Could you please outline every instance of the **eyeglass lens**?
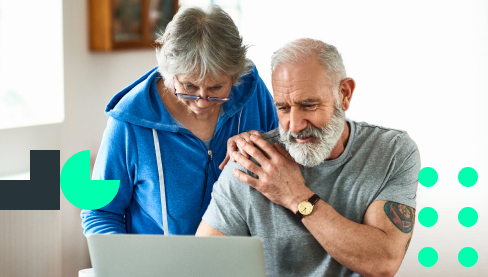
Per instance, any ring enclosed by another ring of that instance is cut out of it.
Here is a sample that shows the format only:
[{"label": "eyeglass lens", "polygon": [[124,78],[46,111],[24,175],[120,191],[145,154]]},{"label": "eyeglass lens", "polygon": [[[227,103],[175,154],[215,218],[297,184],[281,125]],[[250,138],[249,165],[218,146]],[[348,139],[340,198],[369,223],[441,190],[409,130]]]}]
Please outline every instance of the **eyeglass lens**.
[{"label": "eyeglass lens", "polygon": [[223,103],[228,101],[232,99],[229,97],[222,98],[216,97],[201,98],[200,96],[184,94],[177,93],[176,95],[180,98],[186,100],[191,100],[206,99],[206,100],[218,103]]},{"label": "eyeglass lens", "polygon": [[173,78],[174,94],[178,97],[185,100],[197,100],[201,99],[210,101],[218,103],[224,103],[229,101],[232,100],[233,95],[232,84],[231,87],[231,97],[208,97],[204,98],[200,97],[202,96],[179,93],[176,92],[176,87],[174,83],[174,79],[176,78]]}]

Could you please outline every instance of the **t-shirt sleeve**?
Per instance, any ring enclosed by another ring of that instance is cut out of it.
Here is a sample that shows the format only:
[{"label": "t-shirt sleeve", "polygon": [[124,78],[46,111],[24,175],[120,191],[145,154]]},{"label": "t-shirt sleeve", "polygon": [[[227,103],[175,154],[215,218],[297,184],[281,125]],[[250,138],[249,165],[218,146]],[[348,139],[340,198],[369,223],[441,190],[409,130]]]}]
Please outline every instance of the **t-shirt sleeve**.
[{"label": "t-shirt sleeve", "polygon": [[395,202],[415,208],[416,206],[416,197],[418,182],[418,174],[420,170],[420,157],[418,148],[414,141],[406,133],[401,136],[398,136],[394,145],[394,154],[391,159],[390,165],[391,169],[388,179],[385,184],[379,192],[375,200],[383,200]]},{"label": "t-shirt sleeve", "polygon": [[250,236],[249,228],[246,222],[246,216],[247,206],[249,202],[249,186],[235,177],[232,172],[235,167],[245,172],[245,169],[236,163],[229,161],[222,172],[218,180],[214,185],[212,195],[212,199],[204,215],[202,220],[217,230],[229,236]]}]

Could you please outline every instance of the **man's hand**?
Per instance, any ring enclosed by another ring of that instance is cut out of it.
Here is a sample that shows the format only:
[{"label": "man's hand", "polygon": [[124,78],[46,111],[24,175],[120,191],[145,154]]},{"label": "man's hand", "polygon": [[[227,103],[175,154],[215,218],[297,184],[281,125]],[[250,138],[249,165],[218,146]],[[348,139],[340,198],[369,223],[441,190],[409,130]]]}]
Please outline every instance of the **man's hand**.
[{"label": "man's hand", "polygon": [[[287,152],[276,143],[272,146],[266,141],[260,137],[252,135],[250,138],[251,142],[241,139],[237,140],[237,146],[255,159],[261,165],[259,166],[247,158],[236,151],[232,153],[231,157],[248,170],[257,175],[259,179],[254,178],[243,172],[235,168],[233,173],[238,179],[256,189],[273,202],[287,208],[296,214],[299,203],[310,198],[314,193],[306,187],[304,179],[299,166]],[[259,147],[263,152],[253,146],[253,144]]]},{"label": "man's hand", "polygon": [[[237,151],[236,142],[237,140],[242,139],[247,140],[245,141],[250,142],[250,136],[253,135],[260,137],[262,137],[262,135],[260,131],[250,131],[248,132],[244,132],[228,139],[227,144],[227,151],[226,156],[222,163],[219,165],[219,169],[222,170],[228,162],[233,152]],[[245,156],[243,157],[249,158],[249,157],[246,152],[239,148],[240,152]],[[235,162],[234,158],[232,161]]]}]

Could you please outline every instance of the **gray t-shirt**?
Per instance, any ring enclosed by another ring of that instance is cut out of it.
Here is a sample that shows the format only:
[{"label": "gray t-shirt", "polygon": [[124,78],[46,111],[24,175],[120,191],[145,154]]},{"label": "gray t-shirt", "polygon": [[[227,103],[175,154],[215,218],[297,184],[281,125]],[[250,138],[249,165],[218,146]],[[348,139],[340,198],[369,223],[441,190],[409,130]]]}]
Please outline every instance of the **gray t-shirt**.
[{"label": "gray t-shirt", "polygon": [[[416,193],[420,166],[420,158],[418,149],[415,143],[406,132],[348,120],[351,128],[348,143],[342,155],[333,160],[327,160],[314,168],[300,167],[307,186],[323,200],[329,204],[341,215],[357,223],[362,223],[367,209],[376,200],[394,201],[415,208]],[[229,162],[214,185],[211,202],[203,218],[206,223],[227,235],[244,236],[256,236],[262,239],[264,247],[266,267],[268,276],[361,276],[342,265],[329,255],[297,217],[289,210],[270,201],[258,191],[237,179],[232,173],[233,168],[237,168],[247,172],[243,167],[236,163]],[[266,140],[272,144],[279,141],[279,133],[276,129],[263,135]]]}]

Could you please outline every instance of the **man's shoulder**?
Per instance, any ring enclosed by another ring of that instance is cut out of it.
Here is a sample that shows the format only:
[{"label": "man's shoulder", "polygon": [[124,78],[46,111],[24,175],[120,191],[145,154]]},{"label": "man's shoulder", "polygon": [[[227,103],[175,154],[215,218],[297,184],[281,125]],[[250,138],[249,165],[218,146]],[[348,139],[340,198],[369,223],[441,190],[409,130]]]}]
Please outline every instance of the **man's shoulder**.
[{"label": "man's shoulder", "polygon": [[361,132],[370,133],[374,133],[377,135],[391,135],[391,136],[407,134],[407,131],[399,129],[388,127],[383,126],[369,123],[363,121],[359,122],[349,120],[349,122],[353,122],[355,125],[357,130],[355,131],[358,133],[363,133]]},{"label": "man's shoulder", "polygon": [[263,134],[262,136],[264,140],[268,141],[269,143],[273,145],[275,142],[279,142],[280,135],[279,130],[279,128],[276,128],[268,132]]},{"label": "man's shoulder", "polygon": [[250,188],[250,186],[243,182],[238,179],[233,173],[234,169],[239,170],[252,176],[252,177],[256,177],[249,173],[243,166],[236,162],[229,160],[219,177],[218,181],[214,184],[214,190],[218,189],[227,194],[234,194],[238,195],[240,194],[244,194],[248,192]]},{"label": "man's shoulder", "polygon": [[[419,150],[416,144],[406,131],[370,124],[363,122],[359,122],[355,127],[355,136],[351,151],[355,161],[359,163],[373,163],[373,168],[383,167],[389,171],[392,176],[396,176],[396,174],[410,168],[415,171],[420,168],[420,155]],[[418,176],[418,172],[412,174]],[[377,174],[373,172],[371,174]]]},{"label": "man's shoulder", "polygon": [[413,139],[409,136],[408,132],[404,130],[377,125],[364,122],[356,122],[350,120],[349,122],[355,125],[355,136],[354,140],[360,143],[360,144],[368,142],[373,143],[377,146],[384,148],[386,147],[391,148],[408,148],[411,150],[416,150],[417,146]]},{"label": "man's shoulder", "polygon": [[[224,168],[215,186],[220,190],[226,191],[228,193],[237,193],[235,194],[244,193],[250,193],[248,192],[254,189],[234,176],[233,171],[235,169],[239,170],[252,177],[257,179],[259,177],[257,175],[243,167],[243,166],[236,162],[230,160]],[[275,129],[263,134],[262,136],[266,141],[272,145],[276,142],[279,142],[279,132],[278,128]],[[259,166],[259,163],[252,157],[250,157],[250,160]]]},{"label": "man's shoulder", "polygon": [[[237,162],[233,162],[230,160],[224,168],[219,178],[219,186],[228,188],[230,190],[239,190],[242,192],[250,190],[250,186],[245,183],[241,181],[236,177],[235,177],[233,173],[234,169],[239,170],[249,175],[254,178],[258,176],[251,172],[238,163]],[[273,145],[275,142],[279,142],[279,132],[278,128],[275,129],[263,134],[262,137],[268,142]],[[260,164],[252,157],[249,159],[258,165]]]}]

